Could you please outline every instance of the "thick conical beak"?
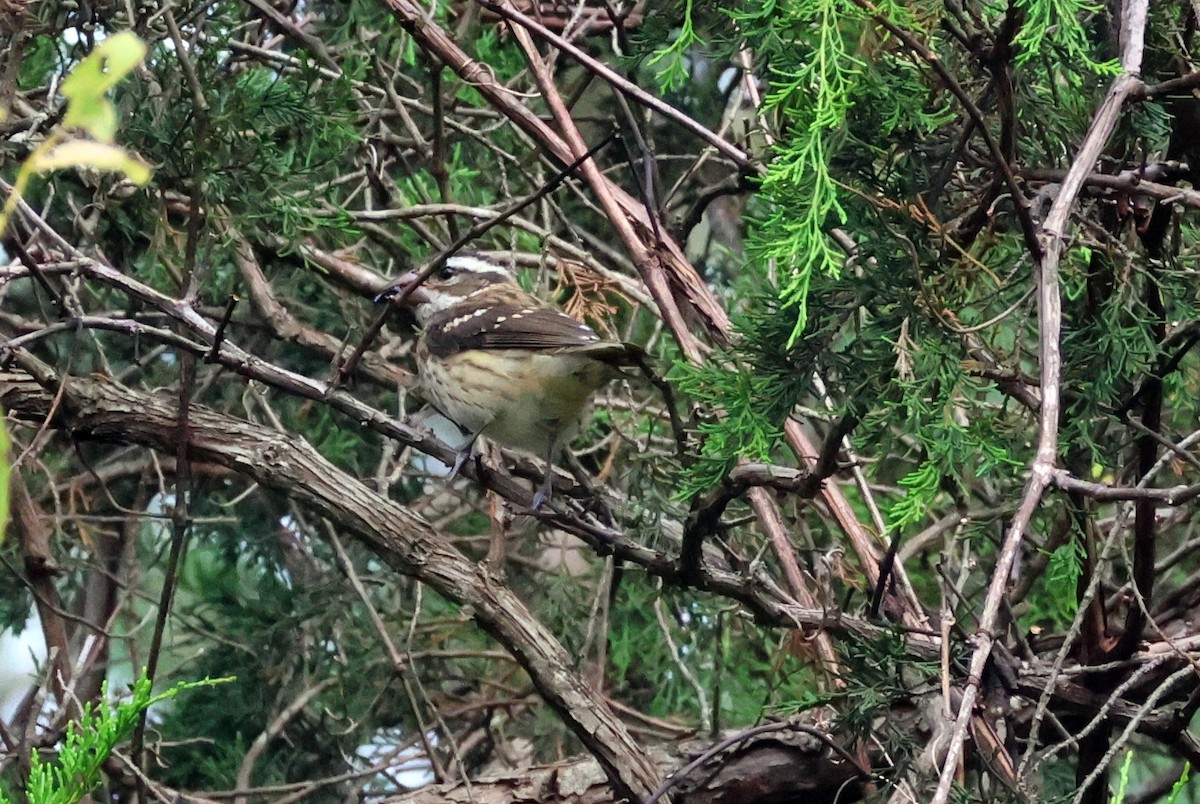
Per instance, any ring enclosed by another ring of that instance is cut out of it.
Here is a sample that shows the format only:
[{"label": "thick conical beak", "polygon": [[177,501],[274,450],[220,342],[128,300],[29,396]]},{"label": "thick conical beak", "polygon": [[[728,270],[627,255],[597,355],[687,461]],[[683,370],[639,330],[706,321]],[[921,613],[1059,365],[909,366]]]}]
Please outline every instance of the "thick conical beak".
[{"label": "thick conical beak", "polygon": [[409,271],[397,277],[375,297],[376,302],[387,300],[397,305],[412,306],[429,301],[429,296],[417,282],[420,277],[419,272]]}]

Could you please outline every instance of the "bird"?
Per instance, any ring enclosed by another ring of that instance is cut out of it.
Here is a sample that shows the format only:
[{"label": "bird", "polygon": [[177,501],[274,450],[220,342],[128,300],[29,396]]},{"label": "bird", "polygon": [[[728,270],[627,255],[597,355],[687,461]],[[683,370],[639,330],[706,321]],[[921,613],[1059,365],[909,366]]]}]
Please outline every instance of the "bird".
[{"label": "bird", "polygon": [[412,308],[419,330],[415,353],[419,392],[433,408],[457,425],[470,439],[458,454],[450,476],[456,475],[480,435],[502,445],[533,453],[546,461],[546,474],[532,506],[535,511],[551,497],[553,462],[575,434],[583,412],[596,390],[624,373],[623,368],[641,365],[641,349],[631,344],[601,338],[591,327],[520,287],[513,270],[479,253],[461,252],[446,258],[441,266],[422,283],[420,272],[408,272],[392,282],[387,293]]}]

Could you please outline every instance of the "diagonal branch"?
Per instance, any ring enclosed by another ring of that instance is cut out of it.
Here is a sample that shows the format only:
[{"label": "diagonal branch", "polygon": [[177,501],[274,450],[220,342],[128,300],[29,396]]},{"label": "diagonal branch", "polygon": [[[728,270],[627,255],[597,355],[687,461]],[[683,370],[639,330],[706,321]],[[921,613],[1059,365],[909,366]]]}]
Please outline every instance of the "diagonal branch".
[{"label": "diagonal branch", "polygon": [[188,431],[179,433],[177,399],[137,392],[112,383],[57,376],[39,360],[17,355],[25,369],[0,372],[0,401],[11,414],[40,420],[50,411],[52,399],[40,383],[61,381],[65,397],[53,424],[79,437],[113,439],[173,454],[181,434],[186,438],[186,452],[191,459],[226,466],[264,485],[295,497],[348,527],[394,570],[418,579],[451,601],[469,608],[478,625],[505,646],[524,667],[537,689],[604,768],[614,788],[623,796],[643,798],[658,785],[657,772],[601,695],[576,672],[572,657],[514,593],[452,546],[450,540],[410,510],[369,489],[364,483],[333,466],[305,441],[198,406],[190,407]]},{"label": "diagonal branch", "polygon": [[622,94],[673,121],[702,139],[724,156],[731,160],[742,172],[756,171],[756,166],[746,153],[683,112],[642,89],[618,74],[602,62],[588,54],[583,50],[507,3],[494,0],[476,0],[479,4],[503,18],[522,27],[575,59],[591,73],[601,78]]},{"label": "diagonal branch", "polygon": [[1140,75],[1148,0],[1132,0],[1122,8],[1122,73],[1117,77],[1096,114],[1054,202],[1037,236],[1043,251],[1038,267],[1039,344],[1041,403],[1038,446],[1018,509],[1005,535],[978,622],[975,645],[956,719],[948,737],[947,751],[932,804],[947,804],[986,665],[997,638],[996,623],[1007,589],[1009,577],[1030,522],[1055,474],[1057,459],[1061,382],[1061,341],[1062,320],[1059,281],[1059,264],[1066,241],[1066,228],[1076,200],[1116,126],[1124,103],[1143,86]]},{"label": "diagonal branch", "polygon": [[[653,247],[664,241],[645,206],[640,207],[651,225],[638,227],[623,214],[620,196],[595,162],[590,160],[580,165],[580,172],[592,189],[655,300],[665,323],[689,360],[698,361],[704,352],[701,342],[692,334],[670,289],[670,283],[658,249]],[[567,146],[576,158],[587,152],[584,139],[556,85],[550,65],[541,56],[529,32],[520,27],[514,27],[513,32],[529,63],[541,93]]]},{"label": "diagonal branch", "polygon": [[[483,96],[489,104],[535,141],[561,163],[568,164],[580,155],[544,120],[517,100],[489,69],[463,51],[442,28],[429,18],[424,9],[410,0],[385,0],[401,24],[413,37]],[[729,318],[723,307],[687,259],[679,244],[665,234],[654,254],[670,278],[666,287],[650,285],[660,307],[686,307],[702,320],[706,334],[718,338],[730,328]],[[601,177],[607,190],[619,209],[621,218],[636,229],[652,231],[652,223],[642,202],[605,177]]]}]

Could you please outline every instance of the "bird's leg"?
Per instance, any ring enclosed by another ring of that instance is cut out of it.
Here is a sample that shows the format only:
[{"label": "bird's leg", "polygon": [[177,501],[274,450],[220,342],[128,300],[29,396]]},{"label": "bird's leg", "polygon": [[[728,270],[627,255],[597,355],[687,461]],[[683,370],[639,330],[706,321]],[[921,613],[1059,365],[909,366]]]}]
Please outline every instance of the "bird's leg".
[{"label": "bird's leg", "polygon": [[558,444],[553,442],[546,453],[546,465],[545,474],[541,486],[534,497],[531,506],[531,510],[535,511],[539,510],[543,503],[550,501],[552,494],[552,480],[554,469],[553,459],[556,453]]},{"label": "bird's leg", "polygon": [[616,519],[601,493],[593,482],[593,478],[570,449],[564,451],[564,462],[573,475],[576,481],[584,491],[584,500],[585,508],[596,512],[610,525],[616,525]]},{"label": "bird's leg", "polygon": [[449,474],[447,476],[447,480],[454,480],[458,476],[470,455],[471,455],[474,444],[475,443],[473,438],[465,447],[456,452],[455,459]]},{"label": "bird's leg", "polygon": [[465,445],[456,452],[454,463],[448,476],[446,481],[451,481],[457,478],[467,460],[474,451],[474,447],[478,440],[483,430],[488,425],[484,425],[473,432]]}]

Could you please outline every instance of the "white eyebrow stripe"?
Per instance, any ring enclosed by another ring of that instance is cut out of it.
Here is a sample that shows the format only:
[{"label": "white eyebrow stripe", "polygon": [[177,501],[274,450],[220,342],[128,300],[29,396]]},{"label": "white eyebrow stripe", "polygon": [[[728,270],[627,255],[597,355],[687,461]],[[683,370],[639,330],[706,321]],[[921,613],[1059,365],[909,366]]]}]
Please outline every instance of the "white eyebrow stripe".
[{"label": "white eyebrow stripe", "polygon": [[474,273],[484,273],[495,274],[512,279],[512,274],[504,266],[492,261],[469,255],[456,255],[447,259],[445,264],[450,267]]}]

